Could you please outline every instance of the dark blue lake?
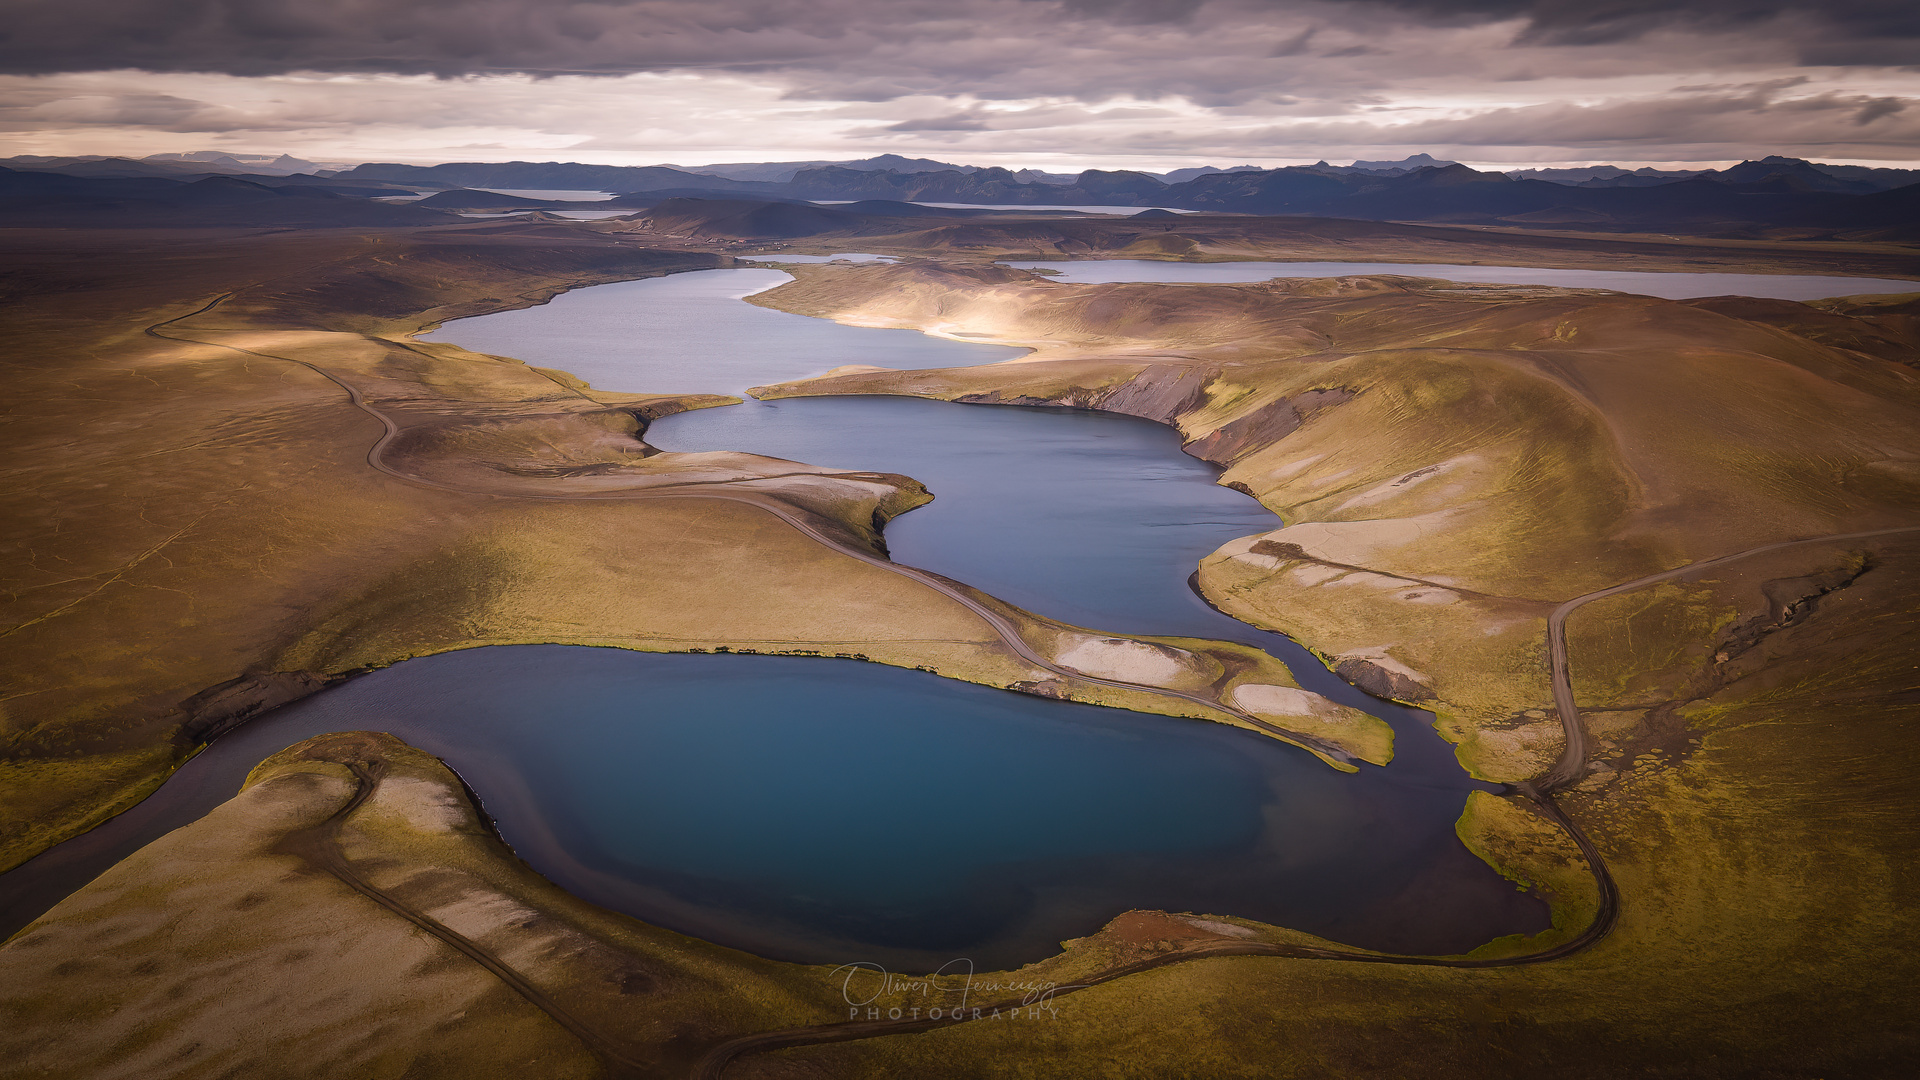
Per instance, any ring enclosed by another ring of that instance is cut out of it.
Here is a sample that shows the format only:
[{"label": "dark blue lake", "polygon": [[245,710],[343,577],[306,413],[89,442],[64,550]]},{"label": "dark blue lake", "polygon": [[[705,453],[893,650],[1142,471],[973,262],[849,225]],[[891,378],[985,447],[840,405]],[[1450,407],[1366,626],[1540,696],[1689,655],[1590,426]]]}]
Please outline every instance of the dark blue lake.
[{"label": "dark blue lake", "polygon": [[1336,772],[1286,744],[1228,727],[1031,697],[860,661],[732,655],[661,655],[561,645],[474,649],[408,661],[283,708],[232,733],[186,765],[157,795],[90,836],[97,844],[122,829],[124,853],[228,799],[255,763],[284,747],[325,731],[385,730],[449,762],[478,794],[506,840],[542,874],[583,898],[663,926],[777,958],[821,962],[873,960],[896,970],[928,970],[959,956],[991,969],[1040,958],[1131,907],[1246,915],[1367,945],[1425,952],[1467,950],[1504,931],[1542,926],[1538,903],[1493,876],[1452,837],[1465,786],[1401,784],[1379,769],[1358,777]]}]

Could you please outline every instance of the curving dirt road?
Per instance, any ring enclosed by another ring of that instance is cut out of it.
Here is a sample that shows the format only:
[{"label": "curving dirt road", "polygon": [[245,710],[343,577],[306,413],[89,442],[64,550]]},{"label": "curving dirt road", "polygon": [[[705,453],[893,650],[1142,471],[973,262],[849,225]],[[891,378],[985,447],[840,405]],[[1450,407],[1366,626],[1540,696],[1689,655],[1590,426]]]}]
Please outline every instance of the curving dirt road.
[{"label": "curving dirt road", "polygon": [[1809,544],[1865,539],[1920,531],[1919,525],[1813,537],[1767,544],[1647,576],[1577,597],[1557,606],[1549,616],[1547,635],[1554,702],[1565,732],[1565,743],[1558,762],[1545,774],[1531,782],[1539,792],[1550,793],[1580,780],[1587,754],[1586,731],[1579,717],[1572,690],[1566,636],[1566,620],[1574,611],[1588,603],[1764,553]]}]

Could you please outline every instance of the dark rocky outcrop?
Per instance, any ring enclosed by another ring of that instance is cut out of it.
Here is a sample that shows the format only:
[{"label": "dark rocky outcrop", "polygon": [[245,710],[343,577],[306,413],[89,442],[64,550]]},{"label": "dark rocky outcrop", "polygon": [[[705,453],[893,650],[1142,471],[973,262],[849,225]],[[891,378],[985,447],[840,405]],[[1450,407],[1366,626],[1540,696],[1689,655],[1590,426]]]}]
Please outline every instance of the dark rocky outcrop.
[{"label": "dark rocky outcrop", "polygon": [[1436,695],[1432,689],[1401,673],[1392,671],[1369,660],[1355,657],[1338,660],[1332,669],[1344,680],[1377,697],[1410,703],[1436,700]]},{"label": "dark rocky outcrop", "polygon": [[1213,368],[1199,366],[1162,364],[1147,367],[1126,381],[1099,387],[1070,387],[1048,397],[995,391],[958,395],[951,400],[962,403],[995,404],[1092,409],[1134,416],[1170,424],[1179,416],[1206,404],[1206,386],[1214,376]]},{"label": "dark rocky outcrop", "polygon": [[175,740],[188,746],[208,743],[262,713],[307,696],[346,677],[342,675],[329,676],[307,671],[286,672],[252,672],[204,690],[180,703],[178,707],[184,717]]},{"label": "dark rocky outcrop", "polygon": [[1097,409],[1169,423],[1179,416],[1206,404],[1206,387],[1216,374],[1211,368],[1185,365],[1155,365],[1099,395]]},{"label": "dark rocky outcrop", "polygon": [[1188,444],[1184,449],[1192,456],[1223,466],[1231,465],[1242,457],[1271,445],[1298,428],[1313,413],[1351,399],[1354,392],[1341,388],[1311,390],[1291,398],[1278,400],[1261,407]]},{"label": "dark rocky outcrop", "polygon": [[1870,557],[1860,557],[1845,564],[1802,576],[1769,580],[1760,587],[1768,605],[1766,612],[1740,622],[1729,629],[1715,651],[1715,662],[1723,663],[1748,651],[1769,635],[1805,621],[1816,609],[1821,598],[1832,592],[1848,587],[1874,567]]}]

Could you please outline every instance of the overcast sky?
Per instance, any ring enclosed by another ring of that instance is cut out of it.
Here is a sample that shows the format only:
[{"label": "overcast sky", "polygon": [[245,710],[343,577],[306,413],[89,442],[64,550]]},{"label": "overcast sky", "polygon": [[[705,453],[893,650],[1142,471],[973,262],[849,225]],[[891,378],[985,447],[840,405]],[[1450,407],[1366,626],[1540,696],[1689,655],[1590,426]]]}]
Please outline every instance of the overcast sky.
[{"label": "overcast sky", "polygon": [[320,160],[572,160],[635,164],[862,157],[887,152],[1006,166],[1141,168],[1398,158],[1420,150],[1481,165],[1726,162],[1778,152],[1828,161],[1920,165],[1920,0],[1707,0],[963,0],[0,0],[0,126],[8,154],[139,154],[204,149],[289,153]]}]

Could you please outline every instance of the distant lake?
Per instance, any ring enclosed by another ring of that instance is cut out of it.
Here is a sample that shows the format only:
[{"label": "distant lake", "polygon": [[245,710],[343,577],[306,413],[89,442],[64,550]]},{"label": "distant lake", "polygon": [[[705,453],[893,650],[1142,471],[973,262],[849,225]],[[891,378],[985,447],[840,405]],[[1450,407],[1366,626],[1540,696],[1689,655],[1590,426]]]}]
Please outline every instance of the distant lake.
[{"label": "distant lake", "polygon": [[606,201],[618,197],[616,193],[594,190],[568,189],[512,189],[474,188],[478,190],[518,197],[543,200],[589,202]]},{"label": "distant lake", "polygon": [[[601,389],[626,390],[645,385],[652,392],[740,394],[750,386],[818,374],[841,364],[871,364],[890,367],[942,367],[990,363],[1023,355],[1027,350],[942,339],[911,330],[857,328],[739,302],[745,297],[792,280],[789,274],[769,268],[742,268],[678,274],[572,290],[538,306],[459,320],[421,337],[568,371]],[[766,255],[767,260],[809,261],[808,257]]]},{"label": "distant lake", "polygon": [[[1196,211],[1167,207],[1075,204],[990,204],[935,202],[928,202],[916,200],[897,200],[915,205],[937,208],[968,210],[1029,211],[1073,212],[1091,214],[1132,216],[1152,209],[1160,209],[1181,214],[1200,213]],[[858,200],[813,200],[816,206],[838,206],[845,205]]]},{"label": "distant lake", "polygon": [[601,211],[557,210],[534,208],[523,208],[507,211],[463,212],[459,216],[478,219],[493,218],[505,218],[537,211],[572,220],[595,220],[633,215],[635,211],[631,209],[622,209]]},{"label": "distant lake", "polygon": [[859,253],[839,253],[827,255],[797,255],[780,253],[735,257],[740,261],[779,263],[812,264],[824,263],[842,260],[857,262],[895,261],[896,257]]},{"label": "distant lake", "polygon": [[1146,282],[1163,283],[1243,283],[1277,279],[1389,274],[1476,283],[1515,284],[1604,289],[1674,299],[1730,295],[1801,301],[1858,294],[1920,292],[1920,280],[1801,275],[1611,271],[1447,264],[1246,261],[1203,263],[1116,259],[1021,262],[1007,263],[1021,269],[1046,269],[1060,272],[1052,280],[1074,283]]}]

